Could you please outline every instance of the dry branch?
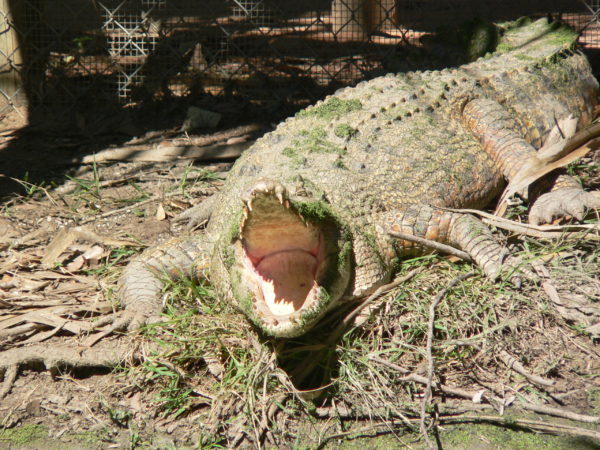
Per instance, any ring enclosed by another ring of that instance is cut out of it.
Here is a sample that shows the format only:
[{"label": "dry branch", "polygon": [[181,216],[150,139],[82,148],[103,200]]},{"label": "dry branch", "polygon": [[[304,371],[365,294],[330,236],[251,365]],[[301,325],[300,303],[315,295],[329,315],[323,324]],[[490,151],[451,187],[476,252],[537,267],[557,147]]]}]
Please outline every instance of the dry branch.
[{"label": "dry branch", "polygon": [[447,245],[427,239],[403,233],[395,232],[388,232],[389,235],[400,239],[416,243],[426,247],[428,247],[443,253],[452,255],[467,261],[472,261],[472,259],[468,253]]},{"label": "dry branch", "polygon": [[[440,210],[462,213],[472,214],[481,217],[482,222],[496,227],[502,229],[524,235],[534,237],[545,239],[554,239],[558,238],[567,239],[577,239],[600,240],[600,235],[593,234],[594,231],[600,232],[600,224],[576,224],[554,225],[534,225],[521,223],[478,210],[465,208],[461,209],[438,207]],[[576,231],[567,231],[569,230],[578,230]]]},{"label": "dry branch", "polygon": [[84,347],[54,345],[50,351],[47,345],[36,345],[11,349],[2,352],[2,359],[0,363],[0,377],[4,377],[3,386],[0,392],[5,396],[10,391],[18,370],[25,367],[34,368],[41,368],[54,373],[67,369],[111,369],[125,362],[139,359],[140,354],[134,340],[130,339],[108,341],[103,347],[88,348]]},{"label": "dry branch", "polygon": [[501,350],[499,356],[503,363],[507,365],[511,369],[520,374],[532,382],[539,385],[548,387],[553,385],[556,383],[552,380],[549,380],[539,376],[528,373],[522,364],[514,357],[504,350]]},{"label": "dry branch", "polygon": [[[442,412],[437,418],[441,424],[487,423],[502,426],[513,427],[517,426],[528,430],[552,434],[560,434],[583,438],[590,438],[600,441],[600,432],[584,428],[558,423],[509,417],[498,415],[479,414],[474,415],[472,410],[485,410],[491,407],[483,405],[473,405],[478,407],[461,408],[464,411],[454,411],[446,404],[442,411],[448,409],[452,411],[446,413]],[[327,436],[320,444],[320,448],[333,439],[349,436],[359,436],[363,433],[375,431],[379,433],[392,433],[399,428],[401,424],[390,424],[389,419],[377,423],[373,423],[367,426]],[[363,414],[346,408],[342,410],[338,408],[317,408],[315,415],[320,418],[341,418],[353,420],[371,419],[372,414]],[[381,414],[394,418],[398,415],[382,407]],[[404,418],[411,423],[418,423],[419,418]],[[468,412],[464,412],[465,408]]]},{"label": "dry branch", "polygon": [[[539,405],[528,402],[526,403],[518,403],[518,406],[523,409],[534,412],[563,418],[584,423],[600,423],[600,417],[581,414],[558,408],[543,405]],[[432,382],[431,386],[447,394],[472,400],[478,393],[472,392],[446,386],[440,383]],[[407,373],[407,370],[376,356],[370,356],[369,359],[387,366],[402,373]],[[402,378],[401,381],[413,381],[417,383],[426,385],[428,382],[427,378],[412,373]],[[504,404],[502,399],[491,396],[484,395],[482,400],[490,401],[494,401],[500,404]]]},{"label": "dry branch", "polygon": [[91,164],[103,162],[114,161],[158,162],[179,160],[183,159],[206,160],[211,160],[230,159],[239,157],[241,153],[252,145],[252,141],[240,142],[242,143],[209,145],[200,147],[191,143],[185,143],[181,142],[173,143],[162,143],[148,150],[148,145],[135,145],[103,150],[97,153],[71,162],[79,164]]}]

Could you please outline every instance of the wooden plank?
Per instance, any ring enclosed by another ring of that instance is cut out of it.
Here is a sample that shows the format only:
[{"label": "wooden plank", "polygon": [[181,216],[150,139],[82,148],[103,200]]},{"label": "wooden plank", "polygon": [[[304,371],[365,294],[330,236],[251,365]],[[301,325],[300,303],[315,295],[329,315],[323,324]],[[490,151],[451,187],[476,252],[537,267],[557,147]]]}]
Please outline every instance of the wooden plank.
[{"label": "wooden plank", "polygon": [[0,0],[0,104],[0,108],[7,105],[20,106],[19,104],[25,97],[23,93],[20,93],[22,86],[20,75],[20,70],[23,66],[22,49],[17,31],[14,27],[15,21],[15,17],[19,16],[17,11],[12,11],[10,7],[20,3],[8,0]]}]

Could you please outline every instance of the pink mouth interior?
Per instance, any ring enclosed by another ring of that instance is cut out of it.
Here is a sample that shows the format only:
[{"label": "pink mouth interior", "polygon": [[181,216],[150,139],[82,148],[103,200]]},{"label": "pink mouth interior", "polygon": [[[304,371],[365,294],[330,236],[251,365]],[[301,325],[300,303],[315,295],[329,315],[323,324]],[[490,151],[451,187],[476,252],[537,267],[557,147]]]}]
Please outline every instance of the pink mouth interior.
[{"label": "pink mouth interior", "polygon": [[262,217],[258,214],[256,219],[250,218],[243,231],[246,265],[258,286],[257,298],[262,298],[273,315],[283,316],[291,314],[301,309],[310,303],[317,287],[317,275],[321,259],[321,233],[312,225],[303,223],[299,217],[286,210],[282,215]]},{"label": "pink mouth interior", "polygon": [[262,280],[260,284],[265,302],[273,313],[279,315],[285,315],[301,309],[311,290],[315,285],[315,277],[318,264],[316,256],[301,249],[285,250],[265,256],[254,268]]}]

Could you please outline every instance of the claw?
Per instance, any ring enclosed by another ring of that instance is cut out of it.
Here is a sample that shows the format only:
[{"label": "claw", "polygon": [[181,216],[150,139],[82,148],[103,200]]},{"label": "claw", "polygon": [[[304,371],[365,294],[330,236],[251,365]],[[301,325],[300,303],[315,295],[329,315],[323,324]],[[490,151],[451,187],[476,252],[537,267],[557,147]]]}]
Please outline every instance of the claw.
[{"label": "claw", "polygon": [[588,209],[600,209],[600,191],[586,192],[579,188],[564,188],[541,195],[536,201],[530,210],[529,219],[530,224],[538,225],[544,223],[550,223],[554,218],[563,217],[569,215],[574,217],[578,220],[583,220]]},{"label": "claw", "polygon": [[[522,287],[523,281],[525,279],[534,282],[538,281],[539,277],[535,273],[524,266],[524,261],[517,257],[510,255],[508,255],[499,265],[494,268],[494,279],[498,280],[503,279],[508,281],[512,284],[514,288],[519,289]],[[487,272],[488,277],[493,278]]]},{"label": "claw", "polygon": [[205,224],[209,221],[216,201],[216,195],[213,195],[200,203],[178,215],[173,220],[177,222],[188,220],[187,228],[192,230]]},{"label": "claw", "polygon": [[160,317],[156,316],[148,316],[143,313],[135,311],[122,310],[100,319],[94,324],[91,330],[95,330],[106,325],[111,325],[109,328],[97,334],[90,337],[85,343],[86,346],[91,347],[104,338],[116,332],[133,332],[138,330],[145,325],[160,321]]}]

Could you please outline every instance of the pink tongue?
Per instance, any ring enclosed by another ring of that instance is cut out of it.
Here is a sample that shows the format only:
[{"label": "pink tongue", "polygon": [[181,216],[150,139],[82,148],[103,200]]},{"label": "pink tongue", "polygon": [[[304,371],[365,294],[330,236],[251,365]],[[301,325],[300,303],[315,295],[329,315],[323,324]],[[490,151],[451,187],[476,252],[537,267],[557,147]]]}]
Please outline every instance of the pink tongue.
[{"label": "pink tongue", "polygon": [[265,281],[261,283],[264,298],[267,305],[273,314],[280,315],[288,315],[301,308],[314,284],[314,279],[317,266],[317,260],[313,255],[303,250],[298,249],[283,251],[264,257],[256,267],[257,271]]}]

